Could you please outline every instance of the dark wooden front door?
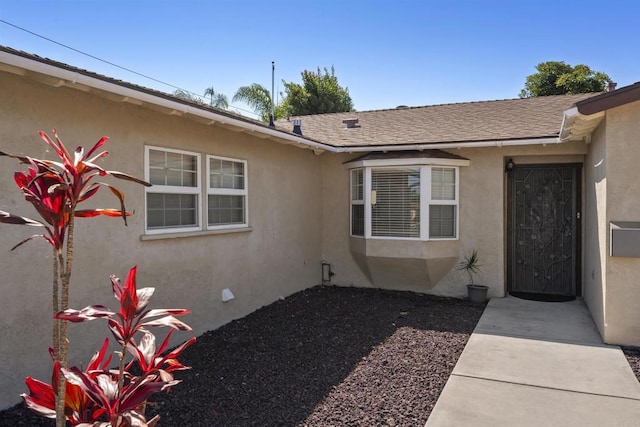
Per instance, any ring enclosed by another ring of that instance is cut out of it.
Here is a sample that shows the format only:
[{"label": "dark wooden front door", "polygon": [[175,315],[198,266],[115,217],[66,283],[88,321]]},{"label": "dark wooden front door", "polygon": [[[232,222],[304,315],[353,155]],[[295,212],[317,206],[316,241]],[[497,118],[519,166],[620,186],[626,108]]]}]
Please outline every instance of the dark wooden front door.
[{"label": "dark wooden front door", "polygon": [[515,165],[508,178],[508,243],[507,266],[508,290],[516,295],[546,298],[570,298],[580,294],[579,266],[580,254],[579,250],[580,238],[580,196],[581,166],[577,164],[564,164],[562,165]]}]

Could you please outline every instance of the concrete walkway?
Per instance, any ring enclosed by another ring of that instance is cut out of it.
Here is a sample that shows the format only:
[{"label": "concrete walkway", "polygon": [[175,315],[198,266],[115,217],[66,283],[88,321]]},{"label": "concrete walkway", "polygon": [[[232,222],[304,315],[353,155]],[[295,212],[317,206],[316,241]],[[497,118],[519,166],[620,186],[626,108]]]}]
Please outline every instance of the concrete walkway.
[{"label": "concrete walkway", "polygon": [[508,297],[494,299],[490,301],[454,369],[426,424],[431,427],[440,426],[640,426],[640,386],[619,347],[604,344],[584,303],[579,300],[561,303],[537,302]]}]

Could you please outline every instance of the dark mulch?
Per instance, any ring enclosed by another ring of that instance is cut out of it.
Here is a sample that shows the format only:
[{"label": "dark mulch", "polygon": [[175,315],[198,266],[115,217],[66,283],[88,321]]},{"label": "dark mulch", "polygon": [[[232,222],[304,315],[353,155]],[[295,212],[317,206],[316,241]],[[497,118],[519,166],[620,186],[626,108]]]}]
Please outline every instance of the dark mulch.
[{"label": "dark mulch", "polygon": [[640,347],[621,347],[638,381],[640,381]]},{"label": "dark mulch", "polygon": [[[161,426],[423,426],[431,411],[484,308],[462,300],[426,296],[408,292],[332,287],[314,287],[281,300],[198,338],[198,342],[185,352],[181,360],[194,369],[177,374],[185,381],[167,394],[153,396],[155,404],[148,409],[147,415],[161,414]],[[49,426],[38,418],[27,415],[22,405],[0,412],[0,426]]]}]

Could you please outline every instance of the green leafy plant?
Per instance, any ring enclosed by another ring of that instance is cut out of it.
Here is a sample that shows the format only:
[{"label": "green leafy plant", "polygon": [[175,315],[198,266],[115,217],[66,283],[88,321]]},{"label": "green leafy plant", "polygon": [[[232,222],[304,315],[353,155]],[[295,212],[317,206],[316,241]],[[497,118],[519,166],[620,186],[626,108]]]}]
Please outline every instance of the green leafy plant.
[{"label": "green leafy plant", "polygon": [[[54,151],[59,160],[44,160],[12,154],[0,150],[0,156],[7,156],[18,160],[27,166],[26,172],[19,171],[14,174],[15,182],[27,201],[32,204],[43,221],[39,221],[0,211],[0,222],[4,223],[43,227],[46,232],[28,237],[14,246],[12,250],[35,238],[44,238],[53,248],[52,312],[54,317],[52,335],[54,360],[64,369],[67,364],[68,345],[66,321],[57,320],[54,315],[69,308],[69,289],[73,259],[74,219],[99,216],[122,217],[126,226],[126,219],[129,214],[125,208],[123,193],[109,184],[96,181],[97,177],[109,176],[134,182],[147,186],[151,184],[121,172],[105,170],[95,163],[108,155],[108,151],[98,151],[109,139],[104,136],[86,152],[82,146],[78,146],[72,153],[67,149],[53,129],[53,140],[44,132],[39,132],[40,136]],[[78,205],[94,197],[102,187],[107,187],[119,201],[120,207],[116,209],[78,209]],[[66,388],[64,376],[59,376],[56,426],[64,427],[64,396]]]},{"label": "green leafy plant", "polygon": [[[174,330],[193,332],[191,327],[176,318],[190,313],[184,309],[147,309],[155,288],[137,289],[136,280],[137,267],[129,270],[124,286],[116,276],[111,276],[113,293],[120,306],[119,311],[115,312],[102,305],[93,305],[80,310],[69,309],[57,314],[56,318],[73,322],[82,322],[106,317],[112,335],[121,348],[117,353],[120,364],[116,370],[109,369],[111,356],[104,360],[109,342],[106,338],[101,349],[94,355],[85,371],[76,367],[62,368],[55,362],[52,384],[56,384],[59,371],[66,378],[65,411],[67,419],[71,425],[106,427],[146,426],[152,427],[159,421],[159,414],[147,421],[145,416],[146,402],[153,394],[170,389],[182,381],[174,379],[172,372],[191,368],[182,365],[177,359],[187,347],[197,340],[193,337],[164,355]],[[52,386],[28,377],[26,381],[30,393],[22,395],[27,407],[46,417],[55,417],[54,396],[56,392]],[[149,331],[149,327],[167,327],[171,328],[159,348],[156,347],[155,335]],[[135,365],[140,375],[130,373]],[[132,356],[128,363],[125,359],[129,352]]]},{"label": "green leafy plant", "polygon": [[458,266],[458,270],[465,271],[468,275],[470,280],[470,284],[473,285],[474,283],[474,275],[479,275],[482,266],[479,262],[479,258],[476,250],[473,250],[470,254],[464,257],[462,261],[459,262]]}]

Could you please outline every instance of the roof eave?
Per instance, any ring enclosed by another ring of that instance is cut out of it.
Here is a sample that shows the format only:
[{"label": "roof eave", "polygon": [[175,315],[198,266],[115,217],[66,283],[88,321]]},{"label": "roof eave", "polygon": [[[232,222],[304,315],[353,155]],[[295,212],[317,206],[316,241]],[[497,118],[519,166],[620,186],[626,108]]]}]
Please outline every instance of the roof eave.
[{"label": "roof eave", "polygon": [[605,115],[604,111],[597,112],[593,114],[587,115],[580,112],[578,107],[574,107],[565,111],[564,114],[559,139],[563,142],[584,140],[582,141],[590,142],[592,133],[598,126],[603,119]]},{"label": "roof eave", "polygon": [[313,150],[317,154],[327,151],[334,152],[335,147],[290,133],[245,121],[191,105],[123,86],[113,82],[93,77],[83,73],[66,69],[41,61],[3,51],[0,51],[0,70],[23,76],[28,72],[36,73],[54,79],[50,84],[57,87],[66,86],[82,90],[93,89],[117,96],[120,101],[140,105],[147,104],[159,108],[167,114],[176,115],[190,115],[198,118],[206,124],[220,124],[241,132],[248,131],[279,142]]},{"label": "roof eave", "polygon": [[590,142],[592,134],[604,118],[607,110],[625,105],[640,100],[640,82],[590,98],[577,102],[575,107],[565,111],[560,134],[560,138],[563,142],[571,140],[583,140]]},{"label": "roof eave", "polygon": [[555,144],[563,142],[556,136],[551,137],[530,138],[522,139],[493,140],[475,141],[450,142],[432,143],[419,143],[396,145],[387,144],[360,146],[344,146],[336,148],[338,152],[356,153],[359,152],[384,151],[416,150],[420,151],[434,149],[448,149],[471,148],[499,147],[508,146],[540,145]]}]

